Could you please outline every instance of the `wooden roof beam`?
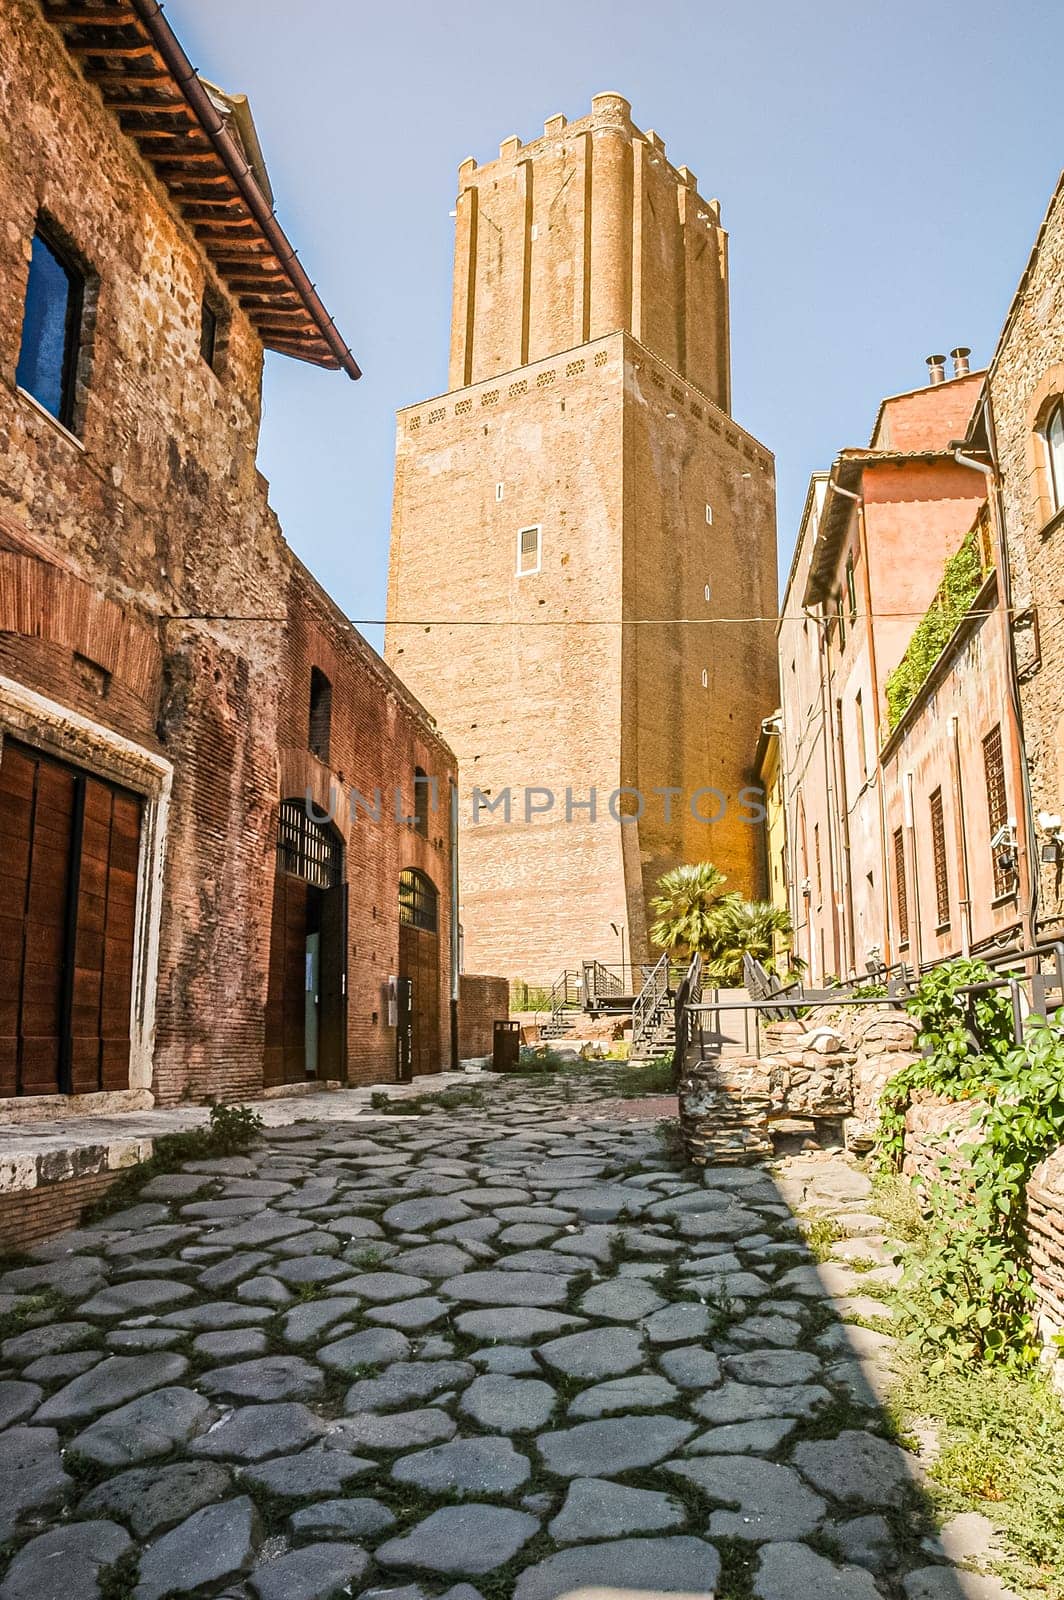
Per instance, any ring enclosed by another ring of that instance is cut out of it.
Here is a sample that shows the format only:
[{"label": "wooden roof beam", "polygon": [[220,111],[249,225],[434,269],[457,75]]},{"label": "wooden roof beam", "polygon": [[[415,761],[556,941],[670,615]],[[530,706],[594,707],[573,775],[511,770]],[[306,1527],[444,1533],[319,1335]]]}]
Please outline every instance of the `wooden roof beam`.
[{"label": "wooden roof beam", "polygon": [[60,5],[46,4],[44,10],[47,20],[61,26],[76,26],[95,25],[106,26],[127,25],[138,21],[137,13],[126,4],[115,4],[93,9],[82,7],[68,9]]}]

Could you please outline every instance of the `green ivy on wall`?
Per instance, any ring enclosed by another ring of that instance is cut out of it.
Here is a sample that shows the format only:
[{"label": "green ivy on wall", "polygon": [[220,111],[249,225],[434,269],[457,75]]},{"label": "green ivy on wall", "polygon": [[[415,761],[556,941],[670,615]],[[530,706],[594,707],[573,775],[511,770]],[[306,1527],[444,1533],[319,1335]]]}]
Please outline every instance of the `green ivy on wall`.
[{"label": "green ivy on wall", "polygon": [[970,607],[982,584],[984,576],[977,533],[973,528],[945,566],[943,576],[931,606],[917,627],[900,662],[887,678],[885,688],[890,731],[896,727],[924,683],[953,633]]}]

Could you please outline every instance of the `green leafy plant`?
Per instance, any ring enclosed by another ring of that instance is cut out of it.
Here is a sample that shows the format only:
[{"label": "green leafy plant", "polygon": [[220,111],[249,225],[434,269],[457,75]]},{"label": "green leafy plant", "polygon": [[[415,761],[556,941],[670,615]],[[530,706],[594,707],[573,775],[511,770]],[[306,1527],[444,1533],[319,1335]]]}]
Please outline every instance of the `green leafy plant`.
[{"label": "green leafy plant", "polygon": [[977,531],[972,530],[945,566],[942,579],[930,608],[918,625],[900,662],[887,678],[885,687],[890,730],[895,728],[918,693],[955,630],[971,606],[982,584],[983,574]]},{"label": "green leafy plant", "polygon": [[1027,1181],[1038,1162],[1064,1139],[1064,1009],[1050,1020],[1031,1018],[1022,1045],[1013,1044],[1010,1006],[998,990],[967,994],[966,987],[986,982],[993,976],[984,963],[962,960],[944,964],[924,977],[907,1008],[920,1020],[919,1042],[926,1054],[889,1081],[882,1098],[878,1150],[880,1165],[897,1170],[904,1152],[905,1115],[914,1092],[926,1091],[971,1107],[965,1129],[944,1142],[925,1196],[927,1230],[907,1257],[900,1298],[910,1340],[930,1362],[929,1373],[939,1374],[952,1364],[987,1361],[1026,1366],[1039,1354],[1033,1322],[1034,1290],[1025,1232]]},{"label": "green leafy plant", "polygon": [[714,864],[705,862],[675,868],[658,880],[657,893],[649,903],[656,920],[651,929],[651,939],[659,948],[687,958],[697,952],[704,958],[706,976],[719,984],[734,985],[742,982],[744,955],[749,954],[774,972],[780,963],[796,974],[802,964],[789,953],[781,963],[776,951],[777,938],[793,933],[789,913],[766,902],[749,901],[736,891],[726,891],[727,878]]},{"label": "green leafy plant", "polygon": [[215,1149],[222,1154],[237,1153],[247,1149],[264,1127],[262,1116],[249,1105],[232,1105],[216,1103],[210,1107],[209,1120],[210,1138]]}]

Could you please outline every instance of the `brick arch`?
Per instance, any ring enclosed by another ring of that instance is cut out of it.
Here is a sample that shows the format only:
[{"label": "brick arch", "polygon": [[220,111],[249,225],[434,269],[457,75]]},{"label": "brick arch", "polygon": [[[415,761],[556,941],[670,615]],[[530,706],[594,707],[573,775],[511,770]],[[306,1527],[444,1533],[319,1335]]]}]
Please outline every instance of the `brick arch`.
[{"label": "brick arch", "polygon": [[160,690],[162,654],[157,636],[116,604],[98,594],[76,575],[40,558],[10,549],[0,549],[0,631],[55,647],[100,669],[114,684],[154,711]]},{"label": "brick arch", "polygon": [[1064,362],[1059,362],[1047,368],[1029,396],[1026,411],[1025,462],[1027,479],[1036,508],[1036,527],[1040,529],[1048,522],[1054,513],[1050,496],[1044,445],[1041,435],[1041,429],[1055,401],[1064,397]]}]

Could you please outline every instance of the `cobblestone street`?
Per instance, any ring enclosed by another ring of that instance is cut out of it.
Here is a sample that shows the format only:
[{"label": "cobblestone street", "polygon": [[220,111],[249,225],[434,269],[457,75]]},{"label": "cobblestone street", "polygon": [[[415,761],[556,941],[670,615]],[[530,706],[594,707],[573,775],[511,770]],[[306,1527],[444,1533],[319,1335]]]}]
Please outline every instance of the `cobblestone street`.
[{"label": "cobblestone street", "polygon": [[[9,1555],[0,1600],[157,1600],[187,1593],[297,1600],[388,1591],[465,1600],[546,1600],[586,1585],[776,1600],[962,1600],[1004,1596],[999,1581],[950,1566],[979,1554],[981,1531],[964,1524],[936,1541],[920,1523],[920,1463],[879,1432],[875,1402],[890,1360],[891,1338],[834,1317],[876,1318],[885,1308],[861,1289],[896,1272],[863,1175],[841,1158],[796,1157],[777,1179],[760,1170],[684,1171],[655,1121],[635,1121],[612,1103],[605,1121],[578,1115],[565,1080],[491,1082],[481,1103],[391,1120],[270,1127],[249,1155],[196,1163],[147,1183],[133,1207],[43,1246],[0,1278],[8,1335],[0,1347],[0,1536]],[[845,1235],[820,1267],[804,1253],[788,1200],[834,1213]],[[605,1072],[581,1079],[608,1096]]]}]

